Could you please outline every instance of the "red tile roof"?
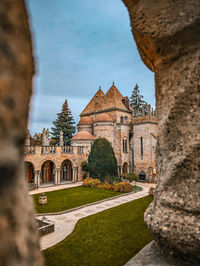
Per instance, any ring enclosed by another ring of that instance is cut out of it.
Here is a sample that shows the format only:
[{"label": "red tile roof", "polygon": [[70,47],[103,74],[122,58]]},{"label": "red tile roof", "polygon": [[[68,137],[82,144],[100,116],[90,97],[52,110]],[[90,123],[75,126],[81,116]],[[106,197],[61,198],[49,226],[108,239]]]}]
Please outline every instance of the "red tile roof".
[{"label": "red tile roof", "polygon": [[72,139],[72,141],[77,140],[94,140],[97,138],[89,132],[87,131],[80,131],[74,135]]},{"label": "red tile roof", "polygon": [[103,114],[97,114],[95,121],[96,122],[113,122],[113,120],[112,116],[106,113],[101,113]]},{"label": "red tile roof", "polygon": [[93,123],[93,119],[90,117],[82,117],[79,122],[78,125],[89,125]]}]

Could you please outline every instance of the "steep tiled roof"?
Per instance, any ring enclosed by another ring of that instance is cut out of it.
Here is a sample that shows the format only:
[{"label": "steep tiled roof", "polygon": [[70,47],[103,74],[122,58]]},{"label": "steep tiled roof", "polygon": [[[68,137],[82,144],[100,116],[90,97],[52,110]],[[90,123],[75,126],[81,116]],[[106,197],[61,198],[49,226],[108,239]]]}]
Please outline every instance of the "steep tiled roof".
[{"label": "steep tiled roof", "polygon": [[110,88],[105,95],[101,89],[99,89],[92,99],[83,111],[82,110],[81,116],[83,116],[90,113],[94,113],[99,111],[103,111],[109,109],[117,108],[125,111],[129,110],[122,101],[124,97],[122,95],[119,91],[114,84]]},{"label": "steep tiled roof", "polygon": [[88,113],[94,112],[95,107],[97,104],[98,102],[100,107],[100,101],[101,103],[104,97],[104,94],[102,90],[100,89],[99,89],[96,94],[95,94],[91,100],[82,112],[81,115]]},{"label": "steep tiled roof", "polygon": [[90,117],[82,117],[79,122],[78,125],[89,125],[93,123],[93,119]]},{"label": "steep tiled roof", "polygon": [[72,141],[77,140],[94,140],[96,139],[95,136],[93,136],[90,132],[86,131],[80,131],[74,135],[72,139]]},{"label": "steep tiled roof", "polygon": [[113,120],[112,116],[106,113],[100,113],[102,114],[97,114],[95,121],[96,122],[113,122]]}]

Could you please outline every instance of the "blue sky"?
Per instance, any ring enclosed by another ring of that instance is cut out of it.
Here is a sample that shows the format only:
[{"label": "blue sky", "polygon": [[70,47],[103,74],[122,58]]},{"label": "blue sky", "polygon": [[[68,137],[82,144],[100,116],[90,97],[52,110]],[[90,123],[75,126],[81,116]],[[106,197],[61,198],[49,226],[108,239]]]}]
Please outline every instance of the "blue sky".
[{"label": "blue sky", "polygon": [[105,93],[108,90],[114,81],[116,86],[124,96],[130,96],[135,84],[139,84],[141,94],[143,94],[146,101],[154,106],[155,104],[154,89],[154,75],[142,62],[133,39],[131,31],[128,13],[126,8],[120,0],[100,0],[96,1],[92,0],[27,0],[27,5],[30,15],[30,22],[33,34],[34,54],[36,62],[36,74],[34,80],[34,93],[32,98],[30,118],[29,126],[32,134],[35,132],[41,132],[43,128],[50,128],[65,99],[67,99],[75,121],[79,122],[79,115],[100,86]]}]

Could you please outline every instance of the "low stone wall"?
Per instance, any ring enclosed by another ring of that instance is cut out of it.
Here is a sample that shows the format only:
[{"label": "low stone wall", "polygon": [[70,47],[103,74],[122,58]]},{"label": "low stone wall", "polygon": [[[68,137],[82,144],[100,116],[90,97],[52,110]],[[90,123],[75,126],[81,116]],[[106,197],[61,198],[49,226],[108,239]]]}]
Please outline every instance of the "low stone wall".
[{"label": "low stone wall", "polygon": [[43,220],[36,219],[38,224],[38,228],[39,234],[40,237],[48,234],[54,232],[55,227],[54,223],[53,223],[48,220],[43,221]]}]

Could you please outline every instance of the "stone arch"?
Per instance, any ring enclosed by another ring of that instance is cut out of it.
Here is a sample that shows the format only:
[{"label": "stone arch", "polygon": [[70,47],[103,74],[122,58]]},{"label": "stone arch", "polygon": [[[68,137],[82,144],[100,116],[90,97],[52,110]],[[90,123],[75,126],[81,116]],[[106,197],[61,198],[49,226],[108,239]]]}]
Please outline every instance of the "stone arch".
[{"label": "stone arch", "polygon": [[[45,158],[39,162],[38,166],[38,170],[41,170],[42,166],[46,161],[50,161],[55,165],[55,169],[58,167],[59,161],[56,160],[55,156],[45,156]],[[37,171],[37,166],[36,169]]]},{"label": "stone arch", "polygon": [[28,184],[34,184],[35,182],[35,167],[33,163],[29,161],[25,161],[24,163],[25,179]]},{"label": "stone arch", "polygon": [[73,168],[72,162],[68,159],[67,159],[63,161],[61,165],[61,176],[60,181],[63,182],[68,181],[72,181],[73,179],[73,170],[72,166]]},{"label": "stone arch", "polygon": [[139,174],[139,180],[144,181],[146,180],[146,174],[144,170],[141,170]]},{"label": "stone arch", "polygon": [[128,163],[126,161],[123,165],[123,174],[127,174],[129,172],[128,169]]},{"label": "stone arch", "polygon": [[55,163],[51,160],[48,160],[44,161],[41,167],[41,183],[54,183],[55,181],[55,170],[56,168]]}]

